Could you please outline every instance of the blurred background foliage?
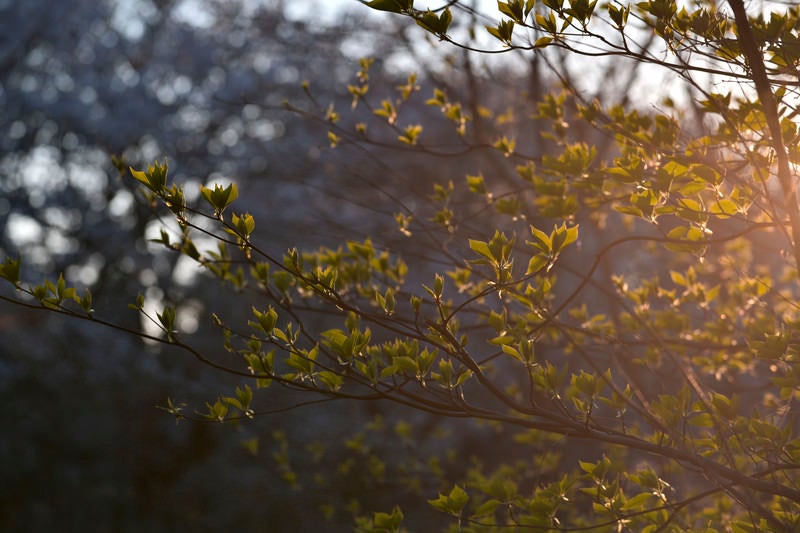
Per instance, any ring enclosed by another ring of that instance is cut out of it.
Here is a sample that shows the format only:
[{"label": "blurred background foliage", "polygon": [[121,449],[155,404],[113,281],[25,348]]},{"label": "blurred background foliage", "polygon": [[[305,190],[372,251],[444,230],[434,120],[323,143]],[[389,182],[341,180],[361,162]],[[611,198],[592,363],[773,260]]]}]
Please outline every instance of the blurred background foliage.
[{"label": "blurred background foliage", "polygon": [[[257,239],[278,255],[289,246],[339,245],[344,239],[377,238],[382,249],[402,250],[418,280],[429,279],[448,235],[431,234],[429,248],[406,249],[394,215],[400,211],[433,214],[432,183],[459,180],[479,166],[493,185],[512,184],[513,167],[490,143],[510,130],[533,159],[548,150],[537,129],[536,104],[557,80],[538,56],[513,62],[473,56],[453,48],[436,56],[408,34],[417,30],[357,5],[272,1],[110,0],[0,1],[0,254],[25,257],[23,279],[33,282],[63,272],[69,283],[91,287],[97,312],[133,330],[143,326],[136,311],[120,312],[144,290],[148,302],[177,304],[181,331],[195,332],[192,343],[210,343],[214,333],[205,301],[222,310],[238,296],[220,291],[190,263],[150,242],[164,221],[143,201],[133,180],[118,171],[111,159],[140,168],[157,158],[169,158],[172,180],[197,191],[200,185],[235,180],[243,194],[236,207],[257,217]],[[286,394],[274,414],[239,426],[176,422],[157,408],[169,397],[199,406],[231,383],[187,357],[117,332],[0,304],[0,422],[6,435],[0,440],[0,529],[4,531],[77,530],[153,531],[256,530],[292,531],[351,530],[354,517],[402,504],[408,526],[442,524],[446,519],[424,503],[442,489],[452,470],[489,471],[497,457],[512,465],[514,439],[495,439],[497,428],[409,413],[392,406],[326,403],[291,409],[304,398]],[[331,111],[341,115],[337,127],[348,131],[371,110],[349,114],[360,57],[377,58],[370,70],[370,94],[394,97],[412,70],[418,72],[419,96],[404,104],[405,123],[425,123],[426,138],[437,142],[411,153],[396,144],[392,129],[369,129],[371,142],[327,151]],[[459,139],[436,106],[425,105],[436,87],[462,102],[472,121],[468,140]],[[601,84],[592,95],[626,103],[639,74],[635,66]],[[530,478],[553,476],[561,453],[558,443],[547,441],[539,458],[519,466],[538,469]],[[486,205],[470,211],[487,223]],[[561,83],[573,67],[560,63]],[[578,141],[591,133],[573,130]],[[471,220],[460,221],[468,233]]]},{"label": "blurred background foliage", "polygon": [[[234,179],[246,194],[240,207],[258,216],[260,239],[276,250],[338,243],[343,237],[358,238],[393,228],[383,245],[402,239],[391,218],[398,201],[425,202],[432,180],[458,174],[458,158],[407,161],[404,153],[360,149],[334,157],[325,152],[325,127],[311,117],[323,117],[329,103],[347,110],[352,96],[347,93],[362,56],[375,56],[373,90],[391,90],[409,74],[401,68],[416,64],[428,98],[432,82],[458,93],[458,70],[448,68],[465,57],[417,58],[404,31],[353,3],[334,10],[314,9],[306,2],[131,0],[81,1],[0,1],[0,253],[25,257],[24,279],[35,282],[63,271],[69,282],[92,288],[97,311],[134,330],[141,325],[136,311],[120,312],[143,289],[149,301],[177,302],[184,330],[196,332],[201,344],[210,321],[203,302],[209,290],[195,268],[147,241],[162,221],[138,195],[135,182],[117,171],[111,157],[138,167],[168,156],[174,181],[197,185]],[[297,531],[351,529],[354,516],[403,502],[402,491],[434,497],[439,484],[414,474],[432,469],[443,474],[454,457],[441,442],[447,431],[420,414],[408,425],[405,413],[385,412],[385,406],[327,405],[288,411],[236,427],[191,423],[179,424],[156,408],[170,396],[201,405],[220,390],[222,381],[191,359],[122,334],[2,304],[0,314],[0,419],[4,435],[0,442],[0,530],[6,531],[157,531],[252,530]],[[464,451],[490,430],[470,428],[458,446]],[[420,497],[418,520],[440,520]],[[416,118],[436,112],[421,101],[413,104]],[[236,294],[212,293],[217,309]],[[382,457],[397,457],[396,464],[384,465],[374,452],[379,447]],[[298,104],[295,113],[284,109],[286,99]]]}]

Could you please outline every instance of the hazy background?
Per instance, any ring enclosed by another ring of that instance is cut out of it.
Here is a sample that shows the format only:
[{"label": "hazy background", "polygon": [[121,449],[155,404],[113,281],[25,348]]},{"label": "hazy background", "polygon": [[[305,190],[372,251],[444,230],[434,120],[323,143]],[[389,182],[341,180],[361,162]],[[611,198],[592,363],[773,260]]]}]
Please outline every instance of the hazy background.
[{"label": "hazy background", "polygon": [[[0,258],[22,256],[24,281],[35,283],[63,272],[70,284],[92,288],[97,313],[133,330],[142,326],[139,315],[126,307],[141,291],[152,305],[176,302],[183,330],[196,345],[215,346],[209,312],[233,309],[238,295],[221,290],[190,263],[146,241],[165,222],[142,201],[134,181],[116,171],[110,159],[116,155],[137,168],[168,157],[173,180],[196,192],[201,184],[237,182],[242,195],[236,207],[257,217],[257,240],[276,255],[292,245],[307,248],[377,235],[380,246],[403,251],[405,240],[392,219],[400,204],[425,215],[433,181],[460,180],[479,164],[494,185],[509,185],[514,166],[484,146],[510,127],[531,157],[546,151],[532,116],[537,102],[554,81],[537,57],[481,58],[439,45],[407,20],[375,13],[353,1],[327,10],[307,2],[128,0],[0,0]],[[486,462],[510,457],[489,428],[438,420],[381,405],[325,404],[283,412],[241,426],[180,423],[156,408],[170,398],[199,407],[236,384],[207,370],[188,355],[148,345],[136,337],[20,307],[0,303],[0,497],[0,531],[226,531],[234,529],[288,531],[351,530],[354,515],[384,511],[401,502],[410,526],[431,526],[443,518],[424,503],[441,488],[427,470],[447,473],[480,449]],[[354,83],[360,56],[376,56],[370,86],[375,95],[392,95],[412,70],[419,72],[420,95],[407,104],[405,123],[422,122],[442,157],[369,147],[329,152],[324,114],[331,103],[343,114],[342,126],[352,125],[347,84]],[[473,120],[470,140],[484,149],[454,149],[457,140],[437,108],[424,105],[436,86],[461,99]],[[634,68],[593,87],[593,97],[626,99],[640,77]],[[503,112],[514,103],[516,113],[502,127],[480,116],[481,105]],[[416,244],[407,257],[421,264],[420,279],[428,279],[431,258]],[[281,410],[302,399],[287,395],[261,408]],[[282,103],[287,100],[307,113],[288,112]],[[489,21],[475,17],[478,28]],[[301,88],[307,80],[311,97]]]},{"label": "hazy background", "polygon": [[[23,280],[35,283],[63,272],[69,283],[92,288],[97,313],[132,329],[141,326],[138,314],[126,308],[140,290],[153,305],[167,300],[178,303],[182,331],[198,331],[192,341],[202,345],[210,326],[208,296],[217,310],[232,307],[236,294],[208,289],[197,268],[145,241],[163,222],[138,197],[133,179],[119,174],[110,161],[116,155],[139,169],[155,159],[169,157],[172,178],[194,192],[201,184],[236,180],[243,194],[239,208],[257,216],[259,239],[277,254],[291,245],[311,247],[393,228],[394,206],[376,184],[391,175],[399,179],[392,186],[408,198],[424,197],[441,168],[397,168],[404,154],[329,158],[325,126],[283,109],[284,99],[321,116],[331,102],[346,110],[350,101],[345,84],[354,82],[359,56],[376,55],[374,87],[390,90],[409,73],[401,69],[417,62],[402,30],[354,2],[326,12],[305,2],[72,0],[0,1],[0,256],[23,257]],[[390,510],[405,491],[397,477],[380,476],[373,449],[410,458],[443,448],[435,442],[444,435],[427,425],[402,439],[386,406],[330,405],[270,416],[242,426],[181,423],[155,408],[169,397],[200,407],[231,386],[184,354],[152,347],[131,336],[3,303],[0,307],[0,486],[0,528],[4,531],[203,531],[248,530],[301,531],[351,529],[354,515]],[[344,446],[368,421],[362,448]],[[358,508],[351,501],[369,495],[374,508]],[[294,481],[281,461],[288,456],[299,478]],[[418,118],[433,111],[417,102]],[[422,498],[419,512],[434,517]],[[300,88],[308,80],[314,101]],[[423,487],[423,496],[436,495],[434,487]],[[336,466],[350,459],[352,465],[337,472]],[[435,70],[443,83],[451,74]],[[392,419],[381,426],[374,416]],[[386,241],[403,237],[396,231]],[[331,443],[322,453],[319,442]]]}]

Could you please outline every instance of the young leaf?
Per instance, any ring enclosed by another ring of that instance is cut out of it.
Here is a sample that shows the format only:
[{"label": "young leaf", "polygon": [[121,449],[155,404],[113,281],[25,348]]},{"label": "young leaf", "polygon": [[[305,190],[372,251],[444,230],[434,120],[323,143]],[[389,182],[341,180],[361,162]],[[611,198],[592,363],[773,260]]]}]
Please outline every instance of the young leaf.
[{"label": "young leaf", "polygon": [[13,260],[9,257],[0,265],[0,278],[5,279],[17,287],[20,281],[20,259]]},{"label": "young leaf", "polygon": [[413,0],[372,0],[364,4],[373,9],[395,13],[401,13],[409,11],[413,5]]},{"label": "young leaf", "polygon": [[238,189],[235,183],[230,183],[227,187],[223,187],[219,184],[215,184],[213,190],[201,185],[201,195],[214,209],[217,215],[221,214],[223,210],[235,200],[238,196]]}]

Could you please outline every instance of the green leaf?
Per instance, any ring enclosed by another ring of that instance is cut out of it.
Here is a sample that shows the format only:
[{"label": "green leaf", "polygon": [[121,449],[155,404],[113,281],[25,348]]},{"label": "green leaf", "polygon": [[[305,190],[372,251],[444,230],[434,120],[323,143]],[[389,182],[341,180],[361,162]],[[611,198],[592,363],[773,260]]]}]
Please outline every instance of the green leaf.
[{"label": "green leaf", "polygon": [[241,411],[244,411],[244,407],[240,401],[236,398],[232,397],[221,397],[221,401],[227,405]]},{"label": "green leaf", "polygon": [[494,514],[496,510],[502,503],[502,502],[496,499],[491,499],[484,502],[476,508],[474,512],[471,516],[474,518],[478,518]]},{"label": "green leaf", "polygon": [[689,284],[685,278],[681,273],[674,271],[670,271],[671,278],[673,282],[677,285],[688,288]]},{"label": "green leaf", "polygon": [[459,512],[468,503],[469,497],[466,492],[459,485],[455,485],[448,496],[448,498],[454,507],[458,508]]},{"label": "green leaf", "polygon": [[249,372],[256,377],[256,384],[259,389],[268,387],[271,383],[271,376],[273,371],[274,357],[274,352],[270,352],[266,354],[245,353],[243,356],[248,364]]},{"label": "green leaf", "polygon": [[394,357],[392,360],[394,366],[403,371],[408,372],[414,374],[418,371],[418,366],[415,360],[408,356],[400,356],[398,357]]},{"label": "green leaf", "polygon": [[328,133],[328,137],[331,149],[332,148],[336,148],[340,142],[341,141],[341,137],[333,132],[334,131],[329,131]]},{"label": "green leaf", "polygon": [[218,215],[238,197],[238,189],[235,183],[230,183],[227,187],[223,187],[219,184],[215,184],[213,190],[201,185],[201,195],[214,209],[216,214]]},{"label": "green leaf", "polygon": [[738,213],[739,209],[736,203],[729,199],[723,198],[712,203],[709,209],[709,212],[715,215],[719,218],[727,218]]},{"label": "green leaf", "polygon": [[413,4],[412,0],[371,0],[370,2],[366,2],[365,5],[373,9],[395,13],[402,13],[408,11],[412,8]]},{"label": "green leaf", "polygon": [[251,389],[246,383],[242,388],[236,387],[235,391],[238,399],[241,404],[245,409],[249,409],[251,403],[253,398],[253,394]]},{"label": "green leaf", "polygon": [[17,287],[20,282],[20,259],[13,260],[9,257],[0,265],[0,278],[5,279]]},{"label": "green leaf", "polygon": [[146,171],[138,171],[129,166],[129,170],[134,178],[155,193],[160,195],[166,193],[166,189],[168,169],[167,162],[160,164],[157,160],[151,165],[149,165]]},{"label": "green leaf", "polygon": [[487,194],[487,190],[484,178],[480,175],[467,175],[466,179],[469,190],[474,193],[481,194]]},{"label": "green leaf", "polygon": [[89,289],[85,288],[83,296],[77,299],[77,303],[78,303],[82,310],[88,314],[91,314],[94,310],[92,307],[92,295]]},{"label": "green leaf", "polygon": [[689,424],[698,427],[703,427],[708,428],[714,426],[714,422],[712,416],[708,413],[698,413],[691,415],[688,419]]},{"label": "green leaf", "polygon": [[469,239],[469,245],[470,249],[478,254],[483,256],[493,262],[497,262],[497,260],[494,256],[487,243],[483,241]]},{"label": "green leaf", "polygon": [[383,295],[378,294],[380,304],[387,316],[392,316],[395,310],[396,302],[394,290],[387,288],[385,294]]},{"label": "green leaf", "polygon": [[537,254],[530,259],[528,266],[526,270],[526,275],[536,274],[544,270],[548,265],[549,261],[545,255],[541,254]]},{"label": "green leaf", "polygon": [[704,232],[695,226],[677,226],[668,232],[667,236],[672,242],[664,243],[667,248],[674,251],[686,251],[700,253],[706,249],[705,236]]},{"label": "green leaf", "polygon": [[444,279],[441,275],[437,273],[434,279],[434,285],[433,289],[423,286],[426,290],[434,299],[438,300],[442,297]]},{"label": "green leaf", "polygon": [[455,485],[448,495],[440,494],[438,498],[434,500],[427,500],[431,505],[438,510],[455,516],[460,516],[462,511],[462,510],[469,500],[469,497],[463,489],[457,485]]},{"label": "green leaf", "polygon": [[242,447],[252,456],[254,457],[258,456],[259,446],[259,437],[253,437],[251,438],[242,440],[241,443]]},{"label": "green leaf", "polygon": [[498,1],[497,3],[499,11],[516,22],[523,23],[524,21],[525,14],[523,10],[523,5],[521,0],[510,0],[507,2]]},{"label": "green leaf", "polygon": [[66,287],[66,283],[64,278],[63,273],[60,273],[57,281],[56,288],[56,295],[60,298],[58,299],[63,299],[63,295]]},{"label": "green leaf", "polygon": [[421,14],[415,15],[415,19],[418,25],[432,33],[443,39],[446,37],[446,33],[452,21],[452,14],[448,6],[439,16],[433,11],[429,10]]},{"label": "green leaf", "polygon": [[643,492],[636,495],[628,499],[623,506],[622,509],[627,510],[634,510],[638,509],[643,508],[645,503],[649,502],[650,500],[654,498],[653,494],[647,492]]},{"label": "green leaf", "polygon": [[530,245],[546,254],[550,254],[553,250],[551,238],[544,232],[531,225],[530,228],[531,233],[534,239],[533,241],[525,241]]},{"label": "green leaf", "polygon": [[266,334],[271,336],[276,325],[278,316],[277,313],[271,305],[266,312],[260,312],[254,307],[252,307],[252,311],[258,322],[256,323],[250,322],[249,325],[260,329]]},{"label": "green leaf", "polygon": [[205,417],[211,420],[220,422],[224,422],[225,419],[228,413],[229,409],[225,402],[220,399],[213,404],[206,403],[208,410],[207,414],[205,414]]},{"label": "green leaf", "polygon": [[176,315],[174,307],[170,305],[166,305],[161,313],[157,313],[157,317],[166,332],[169,333],[173,332],[175,327],[175,321]]},{"label": "green leaf", "polygon": [[129,169],[133,177],[140,182],[145,185],[149,187],[150,182],[144,171],[138,171],[130,167]]},{"label": "green leaf", "polygon": [[521,362],[525,362],[521,354],[518,349],[508,344],[501,344],[501,348],[504,353],[513,357]]},{"label": "green leaf", "polygon": [[184,415],[181,413],[187,404],[183,403],[176,404],[169,396],[167,399],[167,406],[156,406],[157,408],[166,412],[174,416],[177,422],[184,418]]},{"label": "green leaf", "polygon": [[502,20],[495,26],[485,26],[486,30],[493,36],[509,47],[513,45],[513,33],[515,24],[514,21],[508,20]]},{"label": "green leaf", "polygon": [[555,228],[550,237],[553,252],[557,254],[570,244],[576,241],[578,236],[578,225],[567,229],[565,224],[563,224],[559,227]]},{"label": "green leaf", "polygon": [[736,397],[729,398],[719,393],[711,392],[711,402],[714,409],[727,419],[732,419],[737,415],[738,402],[738,398]]},{"label": "green leaf", "polygon": [[391,514],[382,512],[376,512],[373,516],[373,523],[375,528],[379,528],[380,531],[393,532],[399,532],[404,516],[399,506],[395,506]]},{"label": "green leaf", "polygon": [[562,246],[562,249],[577,241],[579,234],[579,224],[571,227],[566,230],[566,238]]},{"label": "green leaf", "polygon": [[338,391],[342,386],[344,382],[344,377],[331,371],[320,371],[317,376],[322,383],[332,391]]},{"label": "green leaf", "polygon": [[241,236],[247,237],[253,232],[255,225],[255,221],[252,215],[248,214],[245,214],[240,217],[233,212],[231,220],[233,225]]},{"label": "green leaf", "polygon": [[510,157],[514,153],[516,144],[515,139],[503,135],[491,145],[503,153],[505,157]]},{"label": "green leaf", "polygon": [[617,29],[622,30],[626,24],[628,16],[630,10],[629,6],[626,6],[621,9],[611,3],[610,2],[607,6],[609,16],[615,24]]},{"label": "green leaf", "polygon": [[398,136],[398,140],[404,143],[412,146],[417,144],[419,136],[424,128],[420,125],[410,125],[405,128],[400,136]]},{"label": "green leaf", "polygon": [[459,386],[461,385],[473,376],[473,371],[471,370],[463,370],[457,377],[455,382],[455,386]]}]

